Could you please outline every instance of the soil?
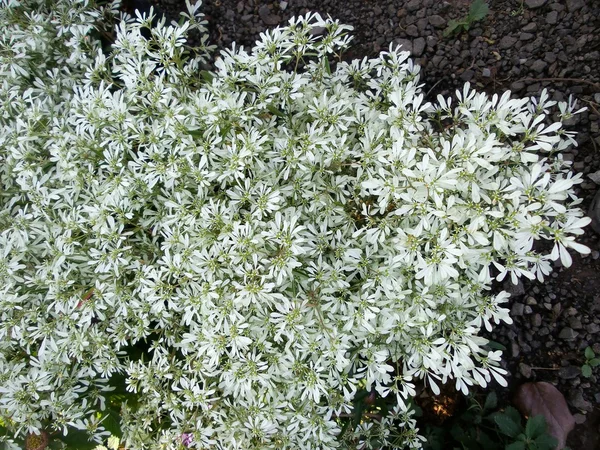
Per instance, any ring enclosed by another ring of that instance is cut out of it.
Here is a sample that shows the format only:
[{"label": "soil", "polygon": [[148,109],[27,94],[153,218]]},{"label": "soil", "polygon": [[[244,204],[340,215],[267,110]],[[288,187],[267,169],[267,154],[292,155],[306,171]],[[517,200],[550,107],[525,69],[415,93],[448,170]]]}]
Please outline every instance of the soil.
[{"label": "soil", "polygon": [[[600,170],[600,9],[600,0],[489,0],[489,13],[480,21],[472,24],[466,32],[444,36],[449,20],[466,18],[469,10],[470,0],[296,0],[278,1],[256,0],[206,0],[202,9],[209,23],[210,42],[222,50],[234,43],[250,48],[264,30],[286,24],[290,17],[315,11],[354,26],[353,48],[347,53],[346,58],[374,56],[391,43],[402,44],[421,67],[421,79],[430,100],[438,94],[449,95],[466,81],[491,94],[511,90],[516,97],[539,95],[545,87],[554,100],[565,100],[572,94],[589,110],[569,121],[568,129],[578,132],[578,147],[567,151],[565,159],[572,158],[574,171],[583,173],[584,182],[579,189],[583,209],[588,210],[599,188],[588,176]],[[592,253],[584,257],[574,255],[573,265],[569,269],[558,266],[545,283],[527,282],[518,286],[507,286],[513,293],[510,306],[514,325],[497,327],[489,337],[505,346],[504,363],[510,374],[509,387],[498,391],[507,403],[518,385],[526,381],[546,381],[552,383],[563,393],[578,424],[569,437],[568,445],[574,450],[600,450],[600,367],[588,379],[581,374],[581,367],[585,362],[584,349],[589,346],[600,356],[600,227],[589,227],[579,241],[591,248]],[[153,0],[155,5],[172,20],[186,7],[184,0]],[[589,213],[600,223],[600,205]]]}]

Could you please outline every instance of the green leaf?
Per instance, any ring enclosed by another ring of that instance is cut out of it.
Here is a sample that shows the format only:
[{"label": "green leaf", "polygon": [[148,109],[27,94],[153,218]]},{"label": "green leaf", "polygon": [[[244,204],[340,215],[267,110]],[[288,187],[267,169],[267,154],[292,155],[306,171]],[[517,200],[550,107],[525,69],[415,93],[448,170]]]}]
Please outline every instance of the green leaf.
[{"label": "green leaf", "polygon": [[517,409],[511,406],[510,406],[505,409],[504,413],[509,416],[512,420],[520,426],[521,422],[521,415]]},{"label": "green leaf", "polygon": [[487,3],[483,0],[474,0],[471,5],[467,19],[469,22],[473,22],[481,20],[488,14],[489,10]]},{"label": "green leaf", "polygon": [[487,410],[492,410],[496,408],[497,406],[497,396],[495,392],[490,392],[487,396],[485,400],[484,407],[483,406],[484,411]]},{"label": "green leaf", "polygon": [[546,421],[544,415],[537,415],[534,417],[530,417],[526,423],[525,432],[528,438],[533,439],[537,438],[538,436],[543,435],[546,431]]},{"label": "green leaf", "polygon": [[596,356],[593,350],[589,345],[585,350],[585,356],[587,360],[592,359]]},{"label": "green leaf", "polygon": [[554,450],[558,444],[558,440],[554,437],[548,434],[543,434],[534,440],[538,450]]},{"label": "green leaf", "polygon": [[588,365],[592,367],[598,367],[596,366],[600,365],[600,358],[594,358],[588,361]]},{"label": "green leaf", "polygon": [[194,136],[201,137],[203,136],[204,132],[200,130],[192,130],[186,129],[186,132],[190,135]]},{"label": "green leaf", "polygon": [[461,24],[457,21],[452,19],[448,23],[448,25],[444,32],[444,36],[448,36],[455,32]]},{"label": "green leaf", "polygon": [[120,423],[121,423],[121,419],[120,412],[115,409],[110,408],[105,411],[101,420],[102,426],[113,435],[120,438],[122,435]]},{"label": "green leaf", "polygon": [[515,422],[508,414],[504,414],[500,413],[494,417],[495,422],[498,426],[502,434],[515,438],[522,430],[521,424]]},{"label": "green leaf", "polygon": [[203,79],[209,83],[213,83],[212,82],[215,76],[214,75],[212,72],[205,70],[204,70],[200,72],[200,75],[202,78]]},{"label": "green leaf", "polygon": [[581,371],[583,376],[587,378],[591,377],[592,373],[592,368],[587,364],[586,364],[582,366]]},{"label": "green leaf", "polygon": [[82,431],[74,431],[70,430],[67,436],[60,436],[57,438],[67,444],[67,448],[71,449],[84,450],[93,450],[98,444],[97,442],[88,440],[89,437],[87,433]]},{"label": "green leaf", "polygon": [[331,69],[330,64],[328,58],[324,58],[325,69],[328,75],[331,75]]},{"label": "green leaf", "polygon": [[515,442],[506,446],[505,449],[506,450],[524,450],[526,449],[526,445],[525,442],[520,441],[516,441],[518,442]]},{"label": "green leaf", "polygon": [[269,104],[268,106],[267,104],[267,108],[270,113],[276,116],[283,117],[285,117],[285,114],[275,107],[273,105]]},{"label": "green leaf", "polygon": [[488,347],[493,350],[499,350],[503,351],[507,350],[506,347],[498,342],[490,340],[489,340],[486,345]]}]

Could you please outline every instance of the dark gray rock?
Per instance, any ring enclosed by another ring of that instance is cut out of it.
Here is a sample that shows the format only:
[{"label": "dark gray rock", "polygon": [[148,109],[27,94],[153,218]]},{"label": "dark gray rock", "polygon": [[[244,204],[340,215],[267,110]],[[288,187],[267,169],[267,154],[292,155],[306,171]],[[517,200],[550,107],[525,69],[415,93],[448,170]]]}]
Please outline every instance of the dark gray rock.
[{"label": "dark gray rock", "polygon": [[406,39],[399,38],[394,40],[394,44],[398,45],[402,47],[401,50],[404,51],[408,51],[412,53],[413,47],[412,41],[407,39]]},{"label": "dark gray rock", "polygon": [[416,25],[408,25],[410,26],[406,27],[406,34],[409,36],[414,37],[418,37],[419,35],[419,31]]},{"label": "dark gray rock", "polygon": [[523,33],[524,32],[531,33],[536,31],[537,29],[537,23],[535,22],[531,22],[522,28]]},{"label": "dark gray rock", "polygon": [[598,191],[594,197],[592,202],[588,211],[588,216],[592,219],[591,226],[597,233],[600,233],[600,191]]},{"label": "dark gray rock", "polygon": [[544,61],[540,59],[536,60],[531,64],[531,70],[533,70],[535,72],[539,73],[543,72],[546,67],[547,67],[547,63]]},{"label": "dark gray rock", "polygon": [[515,297],[520,296],[525,294],[525,289],[521,280],[522,279],[519,279],[517,285],[513,284],[511,280],[509,279],[503,283],[503,289],[511,295],[511,297]]},{"label": "dark gray rock", "polygon": [[547,0],[525,0],[525,4],[526,4],[528,8],[533,9],[539,8],[546,4]]},{"label": "dark gray rock", "polygon": [[521,33],[520,34],[519,39],[522,41],[526,41],[530,40],[534,38],[534,35],[531,33],[523,32]]},{"label": "dark gray rock", "polygon": [[519,371],[523,377],[528,378],[528,379],[531,378],[532,372],[532,367],[524,363],[519,363]]},{"label": "dark gray rock", "polygon": [[574,340],[578,335],[578,333],[571,328],[569,327],[564,327],[560,332],[559,334],[559,338],[565,340]]},{"label": "dark gray rock", "polygon": [[406,10],[409,12],[415,12],[419,10],[422,6],[422,1],[420,0],[410,0],[406,6]]},{"label": "dark gray rock", "polygon": [[415,39],[412,44],[413,46],[412,54],[415,56],[420,56],[422,55],[424,51],[426,46],[426,42],[424,38],[422,37],[418,37],[420,38]]},{"label": "dark gray rock", "polygon": [[258,13],[263,22],[268,25],[277,25],[282,20],[279,16],[271,14],[271,11],[268,5],[262,5],[259,9]]},{"label": "dark gray rock", "polygon": [[536,327],[540,327],[542,323],[542,318],[540,314],[538,313],[537,313],[533,315],[531,320],[532,326]]},{"label": "dark gray rock", "polygon": [[519,40],[515,37],[509,36],[503,36],[499,43],[499,48],[504,50],[512,48],[516,43]]},{"label": "dark gray rock", "polygon": [[585,0],[568,0],[566,1],[568,12],[573,12],[578,10],[582,8],[585,4]]},{"label": "dark gray rock", "polygon": [[429,23],[436,28],[443,28],[446,24],[446,20],[440,16],[438,15],[433,15],[429,17]]},{"label": "dark gray rock", "polygon": [[460,76],[461,79],[466,82],[466,81],[470,81],[474,76],[475,74],[473,70],[465,70]]},{"label": "dark gray rock", "polygon": [[558,12],[556,11],[550,11],[546,16],[546,23],[550,25],[555,25],[558,21]]},{"label": "dark gray rock", "polygon": [[488,68],[484,68],[482,71],[482,77],[487,78],[491,77],[491,70]]},{"label": "dark gray rock", "polygon": [[569,327],[573,329],[574,330],[579,330],[583,328],[581,321],[582,320],[578,317],[570,317],[568,321]]},{"label": "dark gray rock", "polygon": [[515,302],[512,306],[510,314],[512,315],[510,316],[522,316],[524,312],[524,307],[526,306],[521,303]]},{"label": "dark gray rock", "polygon": [[558,374],[560,378],[567,380],[573,379],[578,377],[581,373],[581,372],[580,368],[573,366],[571,366],[561,367]]},{"label": "dark gray rock", "polygon": [[570,396],[570,404],[574,407],[581,410],[590,412],[593,411],[593,405],[588,401],[584,399],[582,391],[578,389]]}]

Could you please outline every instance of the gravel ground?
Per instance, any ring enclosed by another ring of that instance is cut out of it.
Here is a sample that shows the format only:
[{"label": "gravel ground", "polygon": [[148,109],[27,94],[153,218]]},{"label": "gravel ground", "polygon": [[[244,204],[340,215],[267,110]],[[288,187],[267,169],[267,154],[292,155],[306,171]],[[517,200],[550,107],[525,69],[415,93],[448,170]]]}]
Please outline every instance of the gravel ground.
[{"label": "gravel ground", "polygon": [[[374,56],[392,42],[404,45],[422,68],[422,81],[431,98],[440,93],[447,95],[467,80],[488,93],[501,93],[509,89],[517,96],[537,95],[546,87],[555,100],[564,100],[572,93],[588,111],[575,117],[568,126],[578,133],[579,148],[568,151],[575,171],[584,173],[585,182],[580,189],[584,208],[590,208],[596,195],[599,204],[590,211],[599,225],[589,229],[580,241],[594,250],[586,257],[574,256],[573,266],[567,270],[559,266],[545,284],[527,283],[511,288],[514,293],[510,310],[515,324],[496,328],[490,337],[505,345],[505,364],[511,374],[509,389],[502,395],[508,399],[511,391],[523,381],[547,381],[553,383],[565,396],[578,424],[567,442],[573,450],[600,450],[600,369],[588,379],[582,376],[581,367],[585,361],[584,350],[589,345],[600,356],[600,196],[597,185],[589,176],[600,182],[600,113],[600,0],[489,0],[489,15],[463,33],[446,38],[443,33],[449,20],[466,17],[470,4],[469,0],[292,0],[271,2],[264,0],[206,0],[202,9],[209,23],[211,42],[221,48],[229,47],[231,42],[250,48],[265,29],[286,24],[290,17],[315,11],[354,26],[354,44],[347,58]],[[169,18],[176,18],[185,7],[183,0],[152,0]]]}]

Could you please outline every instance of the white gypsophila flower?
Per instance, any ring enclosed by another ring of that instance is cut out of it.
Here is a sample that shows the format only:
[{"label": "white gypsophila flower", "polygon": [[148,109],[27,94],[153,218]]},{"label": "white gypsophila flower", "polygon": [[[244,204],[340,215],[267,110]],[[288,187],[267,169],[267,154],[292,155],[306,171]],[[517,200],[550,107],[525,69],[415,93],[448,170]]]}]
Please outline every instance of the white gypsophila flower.
[{"label": "white gypsophila flower", "polygon": [[[103,6],[88,0],[1,2],[0,41],[7,50],[0,54],[0,329],[0,418],[17,440],[29,433],[51,430],[63,441],[81,439],[134,449],[194,448],[247,449],[421,448],[422,443],[411,406],[419,385],[439,394],[442,384],[451,382],[464,394],[474,385],[505,384],[500,352],[492,351],[478,332],[511,320],[505,307],[509,294],[490,292],[493,279],[545,278],[558,258],[566,267],[572,263],[570,249],[586,255],[590,250],[575,241],[587,224],[574,190],[582,176],[573,175],[559,152],[576,143],[560,122],[548,123],[554,103],[545,90],[537,100],[476,93],[468,83],[451,98],[427,102],[419,82],[420,68],[394,46],[369,59],[333,63],[350,42],[349,27],[312,13],[264,33],[252,50],[234,47],[211,57],[199,3],[189,4],[180,25],[155,18],[155,14],[118,15],[118,2]],[[370,411],[354,428],[355,402],[364,394],[381,396],[390,405],[388,413]],[[571,98],[558,106],[562,120],[580,112]],[[201,34],[199,46],[190,49],[185,38],[193,29]],[[550,252],[537,251],[536,240],[554,242]],[[211,61],[214,71],[202,70]]]}]

